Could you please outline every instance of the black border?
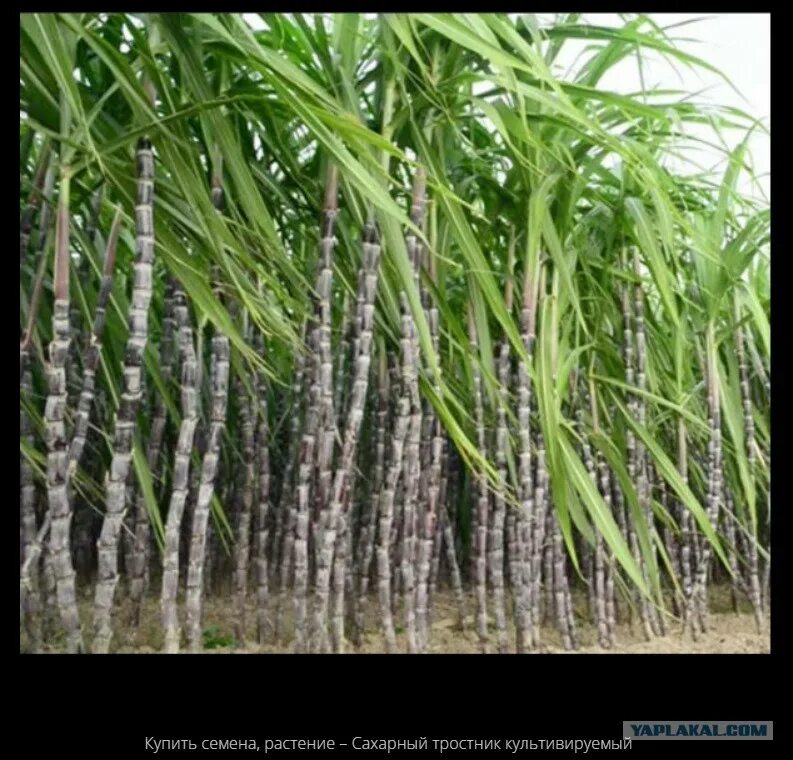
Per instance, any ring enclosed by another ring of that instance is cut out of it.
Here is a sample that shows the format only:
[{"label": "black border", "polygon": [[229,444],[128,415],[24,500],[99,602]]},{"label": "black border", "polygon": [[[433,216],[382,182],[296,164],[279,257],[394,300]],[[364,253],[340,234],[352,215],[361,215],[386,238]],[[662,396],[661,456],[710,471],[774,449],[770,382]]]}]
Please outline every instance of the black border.
[{"label": "black border", "polygon": [[[20,740],[26,748],[11,756],[47,756],[47,750],[87,757],[113,758],[152,755],[145,747],[145,737],[165,739],[256,738],[261,746],[266,738],[325,738],[347,743],[355,736],[374,738],[427,737],[432,751],[432,738],[620,738],[622,719],[776,720],[774,742],[669,743],[633,741],[631,753],[671,757],[710,753],[747,758],[777,750],[788,734],[785,721],[787,647],[783,540],[788,526],[784,476],[787,464],[785,355],[778,353],[772,369],[772,429],[777,431],[772,451],[774,526],[772,541],[772,596],[777,602],[771,622],[771,655],[538,655],[487,657],[468,655],[390,656],[383,655],[319,656],[270,655],[225,657],[110,655],[102,659],[88,656],[27,656],[16,660],[7,690],[18,724],[9,722],[8,747]],[[783,349],[786,330],[785,216],[771,213],[777,279],[772,281],[772,342]],[[392,8],[348,0],[327,10],[449,10],[479,10],[464,3],[402,3]],[[774,14],[772,29],[772,68],[781,72],[788,26],[781,14]],[[232,10],[326,10],[321,4],[292,2],[233,3]],[[487,11],[559,10],[502,2],[488,5]],[[772,165],[786,178],[781,156],[786,139],[772,144]],[[43,2],[18,8],[18,12],[66,10]],[[384,757],[386,752],[355,752],[336,749],[335,756]],[[776,206],[785,211],[784,184],[776,184]],[[700,2],[692,13],[730,12]],[[7,71],[14,72],[14,45],[7,44]],[[219,6],[192,2],[184,10],[214,10]],[[122,9],[163,10],[148,3],[132,3]],[[122,6],[103,2],[100,10],[121,10]],[[13,632],[7,651],[17,653]],[[16,116],[12,113],[5,122],[15,128]],[[560,750],[555,757],[573,756],[571,751]]]}]

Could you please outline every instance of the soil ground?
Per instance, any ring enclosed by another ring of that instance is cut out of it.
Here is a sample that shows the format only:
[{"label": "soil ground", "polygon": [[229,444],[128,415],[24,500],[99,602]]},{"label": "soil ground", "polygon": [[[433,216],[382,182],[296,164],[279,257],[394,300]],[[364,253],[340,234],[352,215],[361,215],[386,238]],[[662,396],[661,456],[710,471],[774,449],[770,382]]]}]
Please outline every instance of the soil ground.
[{"label": "soil ground", "polygon": [[[678,620],[669,620],[667,635],[646,641],[637,619],[632,626],[621,624],[617,626],[615,647],[603,650],[597,643],[596,629],[586,620],[586,600],[582,598],[576,600],[576,617],[579,646],[575,653],[722,653],[770,653],[770,641],[768,630],[758,634],[749,606],[742,602],[737,613],[733,611],[728,590],[719,588],[710,590],[710,610],[707,632],[694,641],[689,633],[684,633]],[[247,634],[245,642],[234,642],[232,634],[233,604],[230,595],[222,597],[211,597],[206,600],[204,618],[206,654],[291,653],[291,596],[287,599],[285,616],[287,641],[276,643],[271,640],[261,646],[255,642],[255,610],[252,596],[247,609]],[[470,595],[466,600],[466,629],[462,631],[458,623],[457,608],[452,594],[444,590],[437,594],[433,607],[430,653],[479,653],[480,649],[473,623],[474,600]],[[157,597],[148,597],[144,603],[140,626],[136,634],[123,624],[129,613],[123,602],[117,609],[114,627],[117,632],[111,651],[122,653],[157,653],[163,644],[158,601]],[[366,632],[358,649],[349,641],[345,650],[350,653],[384,653],[384,647],[378,624],[376,597],[370,597],[367,608]],[[552,626],[542,626],[539,653],[564,653],[558,632]],[[90,630],[91,597],[80,601],[84,630]],[[406,641],[400,618],[396,616],[398,651],[406,651]],[[511,652],[515,645],[514,627],[509,616],[507,625]],[[60,641],[45,644],[42,651],[54,653],[61,649]],[[493,618],[488,621],[492,642],[496,641]]]}]

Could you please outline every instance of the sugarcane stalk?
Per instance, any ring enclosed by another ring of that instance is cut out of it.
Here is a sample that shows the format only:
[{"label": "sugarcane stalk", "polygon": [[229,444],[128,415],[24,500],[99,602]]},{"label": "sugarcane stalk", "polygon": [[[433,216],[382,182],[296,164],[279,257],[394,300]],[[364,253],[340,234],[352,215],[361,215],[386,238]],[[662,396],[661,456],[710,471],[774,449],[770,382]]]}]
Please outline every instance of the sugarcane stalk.
[{"label": "sugarcane stalk", "polygon": [[81,652],[84,647],[76,600],[75,575],[70,552],[70,528],[72,513],[69,497],[69,467],[68,444],[65,426],[66,404],[66,374],[65,367],[70,341],[69,306],[69,194],[70,175],[68,168],[63,167],[56,225],[54,283],[53,336],[49,349],[49,363],[47,369],[49,391],[45,408],[46,439],[48,452],[47,461],[47,488],[48,510],[51,515],[50,549],[57,592],[57,601],[61,622],[66,634],[66,651],[72,653]]},{"label": "sugarcane stalk", "polygon": [[[614,553],[609,552],[606,565],[604,586],[605,598],[606,634],[602,639],[601,645],[610,648],[614,645],[617,618],[614,579],[615,571],[616,573]],[[610,468],[601,455],[599,461],[600,487],[604,500],[608,507],[612,510],[612,474]]]},{"label": "sugarcane stalk", "polygon": [[[606,611],[605,566],[603,542],[602,535],[596,529],[592,574],[593,611],[600,645],[604,648],[609,648],[611,644]],[[595,487],[599,489],[606,504],[611,512],[611,497],[610,492],[606,491],[607,479],[603,464],[599,455],[594,455],[584,428],[583,413],[579,404],[576,414],[576,425],[582,441],[583,458],[586,469]],[[596,401],[590,393],[590,401],[593,411],[593,425],[597,432],[596,411]]]},{"label": "sugarcane stalk", "polygon": [[[536,647],[540,642],[540,606],[542,577],[545,577],[546,591],[545,613],[550,617],[552,608],[552,526],[554,515],[549,508],[547,491],[548,477],[545,461],[545,448],[543,435],[538,429],[536,437],[536,474],[533,497],[534,513],[533,519],[534,523],[531,538],[531,574],[529,582],[531,586],[531,605],[529,621],[531,646]],[[545,564],[543,568],[543,558],[545,558]]]},{"label": "sugarcane stalk", "polygon": [[[344,428],[344,415],[347,404],[346,387],[345,379],[348,359],[357,356],[359,350],[355,342],[359,340],[360,330],[360,311],[362,306],[359,292],[355,305],[355,320],[350,319],[350,313],[352,309],[352,302],[345,290],[342,308],[342,320],[339,330],[336,371],[334,386],[334,399],[333,406],[335,414],[335,424],[338,429]],[[355,336],[351,348],[349,332],[354,329]]]},{"label": "sugarcane stalk", "polygon": [[[20,453],[20,527],[21,531],[20,562],[20,615],[27,631],[31,652],[39,651],[41,639],[41,626],[39,617],[38,562],[34,560],[32,566],[28,559],[32,553],[37,531],[35,506],[36,492],[33,469],[25,453]],[[34,443],[33,430],[27,410],[20,404],[20,437],[32,450]],[[30,402],[32,394],[32,374],[28,366],[23,371],[20,386],[21,401]]]},{"label": "sugarcane stalk", "polygon": [[234,637],[238,645],[244,645],[246,630],[246,610],[248,569],[250,557],[250,534],[256,475],[255,442],[254,420],[256,411],[255,406],[255,392],[251,397],[246,393],[241,381],[237,380],[237,386],[240,403],[240,434],[242,446],[243,469],[244,473],[241,488],[240,508],[237,521],[237,533],[233,551],[234,579]]},{"label": "sugarcane stalk", "polygon": [[529,368],[533,361],[533,352],[536,335],[536,319],[541,275],[538,261],[527,262],[523,285],[523,297],[520,318],[521,340],[528,357],[528,365],[523,361],[518,362],[516,383],[518,407],[518,497],[520,506],[516,516],[517,548],[520,554],[520,571],[516,579],[519,583],[518,608],[515,615],[516,635],[516,648],[519,653],[525,652],[536,637],[533,631],[538,624],[533,621],[535,605],[534,594],[537,587],[533,574],[536,563],[535,554],[540,553],[542,544],[536,535],[544,530],[544,520],[538,515],[539,507],[536,500],[533,478],[531,451],[531,424],[532,390]]},{"label": "sugarcane stalk", "polygon": [[[298,443],[301,443],[300,424],[301,419],[299,411],[302,397],[304,393],[303,382],[306,354],[300,350],[295,356],[292,393],[294,407],[290,422],[290,441],[282,484],[277,515],[276,535],[274,537],[274,547],[280,552],[273,559],[273,564],[277,563],[279,570],[279,589],[275,613],[274,634],[275,640],[280,640],[283,627],[283,614],[294,556],[294,550],[297,510],[293,480],[294,465],[299,453]],[[305,326],[301,337],[305,338]]]},{"label": "sugarcane stalk", "polygon": [[[744,340],[744,334],[740,321],[740,313],[737,289],[734,298],[734,305],[736,325],[735,336],[736,351],[739,370],[741,399],[743,412],[745,441],[749,476],[754,482],[756,457],[755,448],[755,434],[749,376]],[[757,549],[757,529],[756,522],[752,520],[752,540],[748,541],[749,596],[758,632],[762,632],[764,624],[761,595],[758,554]]]},{"label": "sugarcane stalk", "polygon": [[[637,386],[640,392],[635,402],[638,423],[644,427],[646,420],[646,405],[643,393],[647,390],[646,374],[647,358],[643,291],[641,283],[640,260],[638,250],[633,249],[633,268],[636,281],[634,288],[634,310],[637,369]],[[642,444],[638,442],[636,454],[638,474],[638,482],[637,487],[640,507],[650,536],[651,563],[657,568],[657,556],[656,543],[651,539],[655,530],[650,501],[650,487],[648,472],[647,454]],[[663,635],[656,608],[647,600],[643,598],[641,604],[642,615],[646,628],[648,624],[652,635]],[[649,579],[645,562],[642,558],[642,567],[645,580]]]},{"label": "sugarcane stalk", "polygon": [[[334,652],[342,652],[344,647],[343,625],[347,543],[347,517],[353,482],[353,468],[369,384],[375,305],[379,275],[380,246],[375,228],[372,224],[365,236],[362,248],[363,259],[359,280],[359,298],[361,305],[359,321],[360,329],[356,342],[356,354],[353,359],[353,378],[339,464],[334,474],[329,519],[329,528],[323,536],[324,550],[329,553],[334,545],[336,555],[333,568],[334,602],[331,632]],[[320,577],[318,573],[317,583],[319,588]]]},{"label": "sugarcane stalk", "polygon": [[[117,243],[121,227],[121,212],[119,208],[115,215],[107,241],[99,289],[95,306],[94,317],[90,338],[84,350],[83,365],[83,375],[74,420],[73,433],[69,447],[69,473],[70,482],[82,460],[87,437],[91,414],[95,404],[95,395],[96,373],[101,355],[107,305],[112,287],[112,281],[115,264]],[[80,537],[82,525],[79,519],[75,531],[75,544]],[[69,497],[72,498],[71,487]]]},{"label": "sugarcane stalk", "polygon": [[[427,473],[424,479],[425,484],[424,507],[420,523],[420,542],[418,555],[416,608],[417,632],[420,651],[426,651],[429,645],[430,627],[430,592],[429,583],[434,555],[439,558],[441,534],[436,530],[439,510],[445,440],[440,419],[428,406],[424,415],[429,419],[428,429],[431,436],[428,442]],[[439,322],[438,311],[434,304],[428,310],[430,331],[435,354],[439,356]],[[440,395],[440,387],[436,384],[434,389],[436,394]],[[437,536],[438,552],[433,552]]]},{"label": "sugarcane stalk", "polygon": [[[20,513],[21,547],[20,566],[28,568],[20,576],[20,598],[21,614],[26,622],[31,641],[31,650],[37,652],[41,638],[41,629],[39,617],[38,562],[25,562],[33,548],[36,532],[36,493],[33,469],[27,457],[21,452],[20,457]],[[46,199],[51,196],[54,183],[54,162],[50,162],[45,179],[44,199],[42,203],[35,259],[37,264],[28,310],[26,326],[20,340],[20,400],[32,403],[32,374],[30,368],[30,354],[47,265],[45,251],[50,223],[50,205]],[[20,435],[32,449],[34,440],[30,417],[22,405],[20,411]],[[46,538],[49,528],[49,520],[47,530],[42,538]]]},{"label": "sugarcane stalk", "polygon": [[374,465],[369,509],[365,510],[359,541],[359,561],[356,566],[357,574],[356,586],[358,595],[355,616],[355,646],[360,646],[365,624],[365,614],[370,573],[374,551],[380,491],[383,485],[386,443],[386,430],[389,414],[388,396],[389,390],[386,350],[381,346],[379,357],[377,377],[377,401]]},{"label": "sugarcane stalk", "polygon": [[[28,546],[20,571],[20,602],[22,607],[21,612],[26,617],[28,633],[30,640],[30,651],[35,652],[39,651],[42,637],[42,626],[39,618],[40,606],[38,583],[38,567],[41,554],[51,526],[51,514],[48,510],[41,525]],[[49,585],[47,575],[51,575],[54,582],[54,576],[51,572],[45,571],[45,585]],[[49,587],[44,589],[49,592]]]},{"label": "sugarcane stalk", "polygon": [[146,138],[141,138],[137,144],[136,161],[137,165],[136,230],[136,251],[132,297],[129,315],[129,332],[125,354],[124,383],[120,404],[115,416],[112,461],[106,480],[106,509],[98,544],[98,572],[94,603],[94,632],[93,651],[105,654],[109,648],[112,635],[111,614],[118,578],[118,548],[120,533],[126,511],[126,483],[130,468],[137,413],[142,398],[142,360],[148,338],[148,313],[152,295],[152,273],[154,258],[154,234],[153,211],[154,185],[154,161],[151,144]]},{"label": "sugarcane stalk", "polygon": [[74,432],[69,449],[70,478],[74,474],[81,461],[86,441],[90,417],[94,399],[96,372],[101,354],[106,315],[106,309],[112,287],[112,279],[115,262],[117,242],[121,226],[120,208],[115,216],[107,242],[101,279],[95,309],[94,321],[83,364],[83,380],[74,421]]},{"label": "sugarcane stalk", "polygon": [[442,503],[439,507],[439,513],[436,522],[435,534],[433,539],[432,556],[428,586],[428,626],[432,625],[435,598],[441,572],[442,548],[443,544],[442,513]]},{"label": "sugarcane stalk", "polygon": [[37,210],[45,201],[49,194],[46,190],[46,178],[50,165],[51,145],[48,138],[46,138],[40,151],[29,195],[26,204],[21,211],[20,226],[20,267],[23,263],[29,246],[30,237]]},{"label": "sugarcane stalk", "polygon": [[[635,386],[634,342],[634,334],[633,327],[635,300],[631,298],[628,287],[623,290],[622,297],[624,334],[623,350],[627,385]],[[641,452],[632,428],[627,428],[626,435],[629,480],[636,485],[643,514],[645,503],[641,464]],[[640,569],[645,580],[647,580],[634,522],[629,519],[628,524],[629,545],[635,562]],[[645,638],[649,641],[653,635],[646,600],[642,597],[639,602],[641,616]],[[629,392],[628,397],[628,409],[632,417],[637,418],[639,413],[634,394]]]},{"label": "sugarcane stalk", "polygon": [[[320,252],[320,266],[316,286],[317,304],[313,329],[316,352],[315,378],[312,387],[317,417],[317,429],[314,453],[316,473],[313,514],[314,557],[316,578],[312,612],[310,646],[312,651],[328,651],[330,644],[327,628],[328,622],[329,590],[337,515],[332,514],[331,495],[333,456],[335,437],[335,418],[333,410],[333,365],[331,341],[331,298],[333,271],[333,253],[336,241],[334,232],[338,210],[338,169],[331,163],[326,181]],[[329,531],[332,535],[334,543],[327,544],[325,536]]]},{"label": "sugarcane stalk", "polygon": [[[681,575],[684,600],[691,595],[693,586],[692,565],[693,539],[692,532],[692,517],[690,511],[681,504],[680,509],[681,543],[680,553]],[[679,418],[677,430],[678,435],[677,442],[677,467],[683,481],[687,486],[688,480],[687,432],[684,419]]]},{"label": "sugarcane stalk", "polygon": [[[228,401],[229,369],[229,338],[217,332],[211,340],[211,402],[210,425],[206,442],[206,449],[202,459],[199,489],[192,518],[186,588],[186,627],[189,646],[192,652],[200,651],[202,644],[202,626],[204,583],[204,572],[206,563],[207,531],[211,502],[215,492],[215,481],[221,453],[222,436],[225,430]],[[222,158],[218,153],[212,183],[212,202],[219,214],[223,201],[222,174]],[[217,290],[216,297],[222,301],[221,293]]]},{"label": "sugarcane stalk", "polygon": [[[294,525],[294,538],[292,550],[294,559],[294,615],[295,653],[303,653],[307,651],[308,643],[308,633],[306,627],[306,603],[308,587],[308,547],[309,501],[311,482],[314,466],[318,412],[316,400],[318,396],[318,384],[313,382],[308,394],[308,401],[298,461]],[[311,330],[308,335],[310,349],[315,348],[314,341],[315,331]],[[285,569],[282,564],[282,589],[285,588]],[[285,558],[289,562],[289,552],[285,546]]]},{"label": "sugarcane stalk", "polygon": [[[749,591],[744,583],[738,561],[738,542],[735,525],[736,519],[732,496],[728,488],[722,487],[723,510],[721,515],[724,535],[726,540],[730,573],[730,593],[733,612],[737,614],[739,610],[739,594],[740,590]],[[747,595],[751,601],[751,596]]]},{"label": "sugarcane stalk", "polygon": [[194,345],[194,334],[189,315],[185,293],[175,282],[173,298],[174,320],[178,330],[178,347],[181,360],[181,405],[182,417],[174,455],[171,496],[166,519],[161,594],[161,607],[162,623],[165,635],[164,651],[168,653],[179,652],[181,632],[178,619],[177,599],[179,580],[179,549],[182,521],[188,493],[190,466],[196,428],[198,424],[199,392],[197,385],[197,358]]},{"label": "sugarcane stalk", "polygon": [[199,487],[191,527],[186,590],[186,627],[190,651],[200,651],[202,644],[202,599],[204,591],[204,571],[206,563],[207,529],[211,503],[215,490],[215,479],[220,458],[222,437],[225,427],[228,398],[229,364],[229,341],[225,335],[215,335],[212,340],[211,350],[212,356],[211,378],[212,396],[210,423],[205,452],[202,459]]},{"label": "sugarcane stalk", "polygon": [[510,372],[509,349],[507,341],[502,339],[499,344],[499,353],[497,361],[499,388],[495,451],[499,485],[495,493],[489,557],[489,571],[493,593],[493,605],[499,652],[506,653],[508,649],[504,592],[503,560],[504,550],[504,530],[506,515],[505,497],[507,486],[507,462],[508,432],[505,409],[508,402],[507,392]]},{"label": "sugarcane stalk", "polygon": [[770,542],[771,515],[770,506],[770,482],[767,493],[767,526],[769,541],[767,556],[764,563],[762,584],[761,585],[761,608],[764,613],[770,611],[770,571],[771,567]]},{"label": "sugarcane stalk", "polygon": [[[387,654],[396,652],[396,642],[392,608],[390,551],[394,501],[397,485],[402,469],[403,452],[409,423],[410,401],[408,396],[400,394],[396,404],[389,459],[380,496],[378,515],[378,532],[377,561],[378,594],[381,622]],[[410,340],[409,315],[402,314],[402,327],[401,352],[404,357],[410,355],[411,347]]]},{"label": "sugarcane stalk", "polygon": [[49,238],[49,231],[52,221],[51,206],[46,199],[52,196],[55,177],[55,162],[53,161],[47,171],[44,188],[44,199],[42,203],[39,224],[39,229],[34,259],[36,264],[35,274],[28,307],[27,319],[24,331],[20,339],[20,379],[27,366],[32,345],[38,312],[42,294],[44,277],[47,270],[47,263],[46,249]]},{"label": "sugarcane stalk", "polygon": [[[707,397],[709,416],[708,472],[707,517],[712,526],[717,527],[721,503],[721,420],[718,379],[716,372],[716,361],[715,327],[712,321],[708,323],[706,335],[706,373]],[[711,552],[711,545],[709,541],[703,541],[701,555],[696,565],[692,589],[686,605],[686,620],[687,626],[695,637],[706,630],[706,588]],[[694,619],[695,605],[700,606],[696,625]]]},{"label": "sugarcane stalk", "polygon": [[[258,493],[256,531],[257,540],[256,549],[257,609],[257,639],[260,644],[266,640],[268,629],[269,584],[268,545],[270,502],[270,433],[268,415],[268,384],[265,372],[259,368],[256,398],[258,403],[258,422],[256,433],[255,447],[258,472]],[[263,337],[257,333],[256,349],[260,356],[264,356],[265,350]]]},{"label": "sugarcane stalk", "polygon": [[[414,572],[416,548],[416,499],[420,474],[420,443],[422,410],[418,388],[417,373],[418,357],[417,353],[416,328],[411,315],[407,327],[410,337],[410,354],[403,354],[403,387],[402,392],[408,396],[410,405],[410,416],[406,440],[403,464],[404,502],[403,519],[403,549],[401,557],[401,576],[403,583],[403,603],[408,653],[418,653],[415,611],[415,576]],[[406,297],[402,295],[402,313],[410,313]]]},{"label": "sugarcane stalk", "polygon": [[[148,549],[151,532],[151,524],[143,490],[139,489],[135,504],[134,519],[134,538],[131,561],[131,574],[129,591],[131,610],[131,624],[135,629],[139,626],[141,607],[144,591]],[[160,369],[163,382],[167,388],[170,383],[173,374],[174,348],[174,335],[180,328],[176,314],[176,294],[179,287],[172,277],[166,285],[160,351]],[[167,424],[167,409],[163,395],[158,393],[155,397],[154,411],[147,450],[147,464],[155,480],[159,474],[161,454]],[[193,364],[196,361],[193,348]],[[185,299],[183,291],[180,299]],[[184,319],[188,318],[185,310]]]},{"label": "sugarcane stalk", "polygon": [[562,546],[562,538],[558,520],[553,519],[552,524],[553,589],[554,603],[557,623],[562,639],[562,645],[567,650],[571,650],[573,646],[572,636],[567,609],[566,589],[565,556]]},{"label": "sugarcane stalk", "polygon": [[[486,561],[488,521],[490,509],[489,491],[483,476],[477,476],[477,497],[476,508],[477,516],[474,546],[475,558],[476,629],[481,653],[487,653],[488,645],[486,588]],[[484,418],[481,383],[481,375],[478,364],[478,357],[475,357],[472,363],[474,394],[474,421],[476,428],[477,447],[482,452],[486,451]],[[478,355],[478,341],[472,313],[469,309],[468,316],[469,339],[474,353]]]}]

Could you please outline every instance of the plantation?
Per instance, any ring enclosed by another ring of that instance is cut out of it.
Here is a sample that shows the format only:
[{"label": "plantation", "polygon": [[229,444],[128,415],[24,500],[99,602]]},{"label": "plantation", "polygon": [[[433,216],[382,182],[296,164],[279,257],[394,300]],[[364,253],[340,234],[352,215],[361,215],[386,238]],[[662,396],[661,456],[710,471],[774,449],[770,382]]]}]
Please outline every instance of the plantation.
[{"label": "plantation", "polygon": [[[752,114],[699,101],[697,93],[647,87],[626,96],[602,85],[614,66],[649,55],[688,70],[712,70],[648,16],[624,16],[621,27],[598,26],[573,13],[547,18],[496,14],[48,14],[20,16],[20,652],[342,652],[767,651],[770,607],[770,213],[753,168],[749,140],[765,128]],[[572,67],[557,66],[561,50],[584,41]],[[703,146],[719,156],[715,168],[702,167],[696,157]]]}]

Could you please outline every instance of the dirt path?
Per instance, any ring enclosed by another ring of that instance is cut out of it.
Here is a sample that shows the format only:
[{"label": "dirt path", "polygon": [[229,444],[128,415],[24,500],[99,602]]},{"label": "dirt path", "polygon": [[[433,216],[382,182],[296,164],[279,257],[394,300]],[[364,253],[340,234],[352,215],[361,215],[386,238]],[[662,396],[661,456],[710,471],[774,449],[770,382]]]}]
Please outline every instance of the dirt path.
[{"label": "dirt path", "polygon": [[[695,642],[689,634],[683,634],[679,621],[670,621],[667,635],[646,642],[638,624],[633,630],[627,625],[618,625],[615,648],[606,650],[597,645],[596,629],[586,621],[585,600],[578,600],[576,607],[580,654],[615,653],[770,653],[770,639],[767,632],[758,633],[749,610],[742,607],[738,614],[729,609],[728,593],[717,588],[712,594],[708,631]],[[230,598],[209,598],[205,608],[205,642],[209,647],[203,653],[214,654],[292,653],[291,641],[256,645],[254,629],[255,613],[252,600],[248,610],[249,640],[242,646],[236,645],[231,635],[233,610]],[[443,592],[436,599],[434,607],[430,653],[479,653],[479,644],[473,628],[474,599],[467,599],[467,628],[462,632],[457,623],[456,605],[451,595]],[[127,611],[123,605],[116,613],[116,627],[119,632],[111,651],[126,653],[154,653],[160,650],[162,642],[158,599],[148,597],[143,608],[140,628],[135,637],[120,624],[127,619]],[[366,631],[359,650],[348,641],[347,652],[382,653],[384,649],[378,625],[376,600],[371,598],[368,605]],[[552,627],[542,627],[541,644],[536,653],[564,653],[558,633]],[[89,630],[91,612],[90,598],[81,601],[81,611],[85,630]],[[406,641],[397,616],[397,640],[400,651],[406,651]],[[58,642],[45,646],[44,651],[57,652],[61,648]],[[508,626],[510,646],[514,652],[514,628]],[[287,613],[285,628],[291,638],[291,615]],[[494,633],[491,619],[489,631]]]}]

